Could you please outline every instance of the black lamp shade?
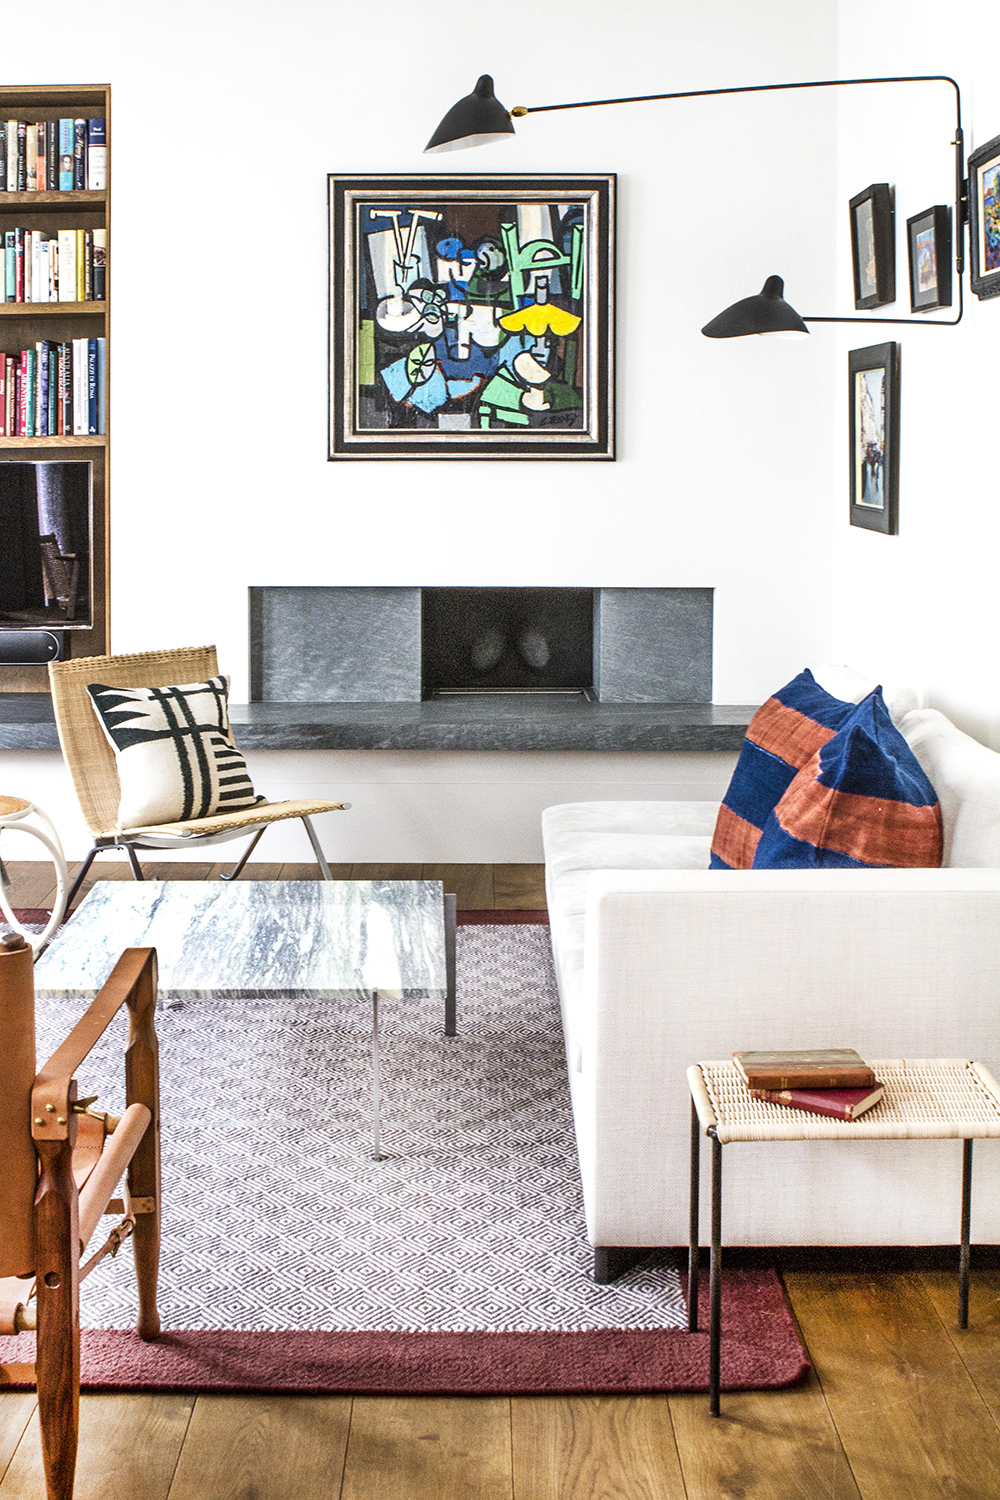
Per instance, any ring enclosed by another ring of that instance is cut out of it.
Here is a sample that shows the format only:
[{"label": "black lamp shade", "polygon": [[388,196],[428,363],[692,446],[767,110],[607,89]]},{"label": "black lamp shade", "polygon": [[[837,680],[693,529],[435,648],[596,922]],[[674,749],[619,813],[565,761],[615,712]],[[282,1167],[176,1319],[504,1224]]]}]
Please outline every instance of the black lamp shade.
[{"label": "black lamp shade", "polygon": [[809,331],[801,317],[783,298],[783,279],[778,276],[769,276],[760,294],[746,298],[730,306],[703,327],[702,333],[709,338],[728,338],[754,334],[790,337],[808,336]]},{"label": "black lamp shade", "polygon": [[432,136],[425,149],[426,153],[437,153],[497,142],[515,133],[509,113],[495,97],[493,81],[491,75],[482,75],[478,80],[473,92],[461,99],[446,115]]}]

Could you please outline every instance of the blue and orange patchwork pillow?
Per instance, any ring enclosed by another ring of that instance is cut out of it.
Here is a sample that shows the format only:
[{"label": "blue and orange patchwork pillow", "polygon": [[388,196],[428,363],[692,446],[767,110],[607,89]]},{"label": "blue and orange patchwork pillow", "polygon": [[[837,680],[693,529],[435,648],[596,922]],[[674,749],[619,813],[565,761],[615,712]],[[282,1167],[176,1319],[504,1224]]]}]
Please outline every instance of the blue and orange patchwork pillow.
[{"label": "blue and orange patchwork pillow", "polygon": [[856,706],[842,729],[814,751],[766,819],[754,855],[753,868],[931,867],[940,865],[942,854],[941,810],[935,792],[905,740],[893,724],[878,689]]},{"label": "blue and orange patchwork pillow", "polygon": [[750,723],[729,788],[720,809],[712,843],[711,868],[751,869],[764,825],[797,776],[822,746],[829,742],[857,711],[856,704],[832,696],[816,682],[807,668],[763,704]]}]

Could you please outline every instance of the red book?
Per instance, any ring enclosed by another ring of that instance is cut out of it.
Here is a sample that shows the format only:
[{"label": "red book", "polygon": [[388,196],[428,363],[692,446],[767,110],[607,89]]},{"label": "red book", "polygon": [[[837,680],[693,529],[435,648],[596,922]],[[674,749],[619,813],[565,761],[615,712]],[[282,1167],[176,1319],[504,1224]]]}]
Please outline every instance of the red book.
[{"label": "red book", "polygon": [[775,1090],[756,1088],[750,1090],[753,1098],[784,1106],[848,1121],[856,1120],[880,1101],[884,1094],[884,1085],[876,1080],[874,1086],[863,1088],[793,1089]]}]

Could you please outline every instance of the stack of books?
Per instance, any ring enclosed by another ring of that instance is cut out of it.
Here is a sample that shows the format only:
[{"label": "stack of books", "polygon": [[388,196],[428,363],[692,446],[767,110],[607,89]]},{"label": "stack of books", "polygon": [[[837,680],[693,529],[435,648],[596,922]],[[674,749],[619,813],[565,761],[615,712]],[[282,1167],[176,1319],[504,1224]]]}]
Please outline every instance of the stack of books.
[{"label": "stack of books", "polygon": [[866,1062],[852,1049],[775,1051],[740,1051],[733,1054],[736,1066],[753,1097],[767,1102],[848,1121],[856,1120],[883,1098],[884,1088]]},{"label": "stack of books", "polygon": [[102,301],[106,296],[107,229],[62,229],[57,234],[16,227],[3,231],[4,300],[18,303]]},{"label": "stack of books", "polygon": [[106,123],[104,118],[64,118],[28,122],[16,120],[0,121],[0,192],[102,190],[106,189]]},{"label": "stack of books", "polygon": [[31,348],[0,357],[0,437],[29,437],[103,435],[106,431],[105,401],[106,383],[106,339],[81,338],[63,342],[40,340]]}]

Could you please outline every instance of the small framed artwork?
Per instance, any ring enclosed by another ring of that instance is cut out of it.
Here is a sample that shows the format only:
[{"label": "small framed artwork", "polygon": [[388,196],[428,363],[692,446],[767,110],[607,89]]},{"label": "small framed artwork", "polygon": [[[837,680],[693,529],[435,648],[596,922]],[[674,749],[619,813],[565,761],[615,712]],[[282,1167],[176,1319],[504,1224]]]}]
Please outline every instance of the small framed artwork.
[{"label": "small framed artwork", "polygon": [[899,419],[899,343],[892,342],[849,352],[850,521],[853,525],[893,536],[898,531]]},{"label": "small framed artwork", "polygon": [[1000,135],[970,153],[968,160],[970,228],[970,283],[972,291],[982,300],[1000,295]]},{"label": "small framed artwork", "polygon": [[936,205],[907,220],[907,229],[911,309],[914,313],[952,305],[951,252],[951,211],[947,205]]},{"label": "small framed artwork", "polygon": [[895,298],[895,245],[893,196],[888,184],[876,182],[850,200],[852,253],[855,302],[855,308],[865,310],[893,302]]},{"label": "small framed artwork", "polygon": [[333,176],[329,177],[330,239],[329,454],[330,459],[614,458],[614,176],[462,176]]}]

